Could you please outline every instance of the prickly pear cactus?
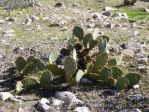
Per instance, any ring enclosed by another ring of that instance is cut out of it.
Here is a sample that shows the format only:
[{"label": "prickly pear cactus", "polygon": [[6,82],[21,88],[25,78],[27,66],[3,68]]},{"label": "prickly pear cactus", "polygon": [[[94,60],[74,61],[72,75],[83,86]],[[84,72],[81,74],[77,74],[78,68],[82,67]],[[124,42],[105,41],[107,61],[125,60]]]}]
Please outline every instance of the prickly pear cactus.
[{"label": "prickly pear cactus", "polygon": [[101,71],[99,75],[101,80],[105,81],[103,82],[108,82],[108,79],[112,76],[111,69],[107,68],[109,67],[104,67]]},{"label": "prickly pear cactus", "polygon": [[17,93],[21,92],[23,89],[23,85],[21,81],[17,81],[15,89]]},{"label": "prickly pear cactus", "polygon": [[117,79],[123,75],[123,73],[120,69],[116,67],[112,67],[111,70],[112,70],[112,74],[115,79]]},{"label": "prickly pear cactus", "polygon": [[36,61],[35,57],[33,56],[29,56],[27,59],[27,63],[29,64],[30,63],[35,63]]},{"label": "prickly pear cactus", "polygon": [[25,68],[26,64],[26,60],[22,57],[21,56],[17,58],[15,62],[16,66],[16,67],[19,72]]},{"label": "prickly pear cactus", "polygon": [[109,59],[108,66],[110,67],[114,67],[118,64],[117,63],[116,59],[111,59],[110,61]]},{"label": "prickly pear cactus", "polygon": [[51,87],[51,83],[53,80],[53,76],[51,72],[47,71],[45,71],[42,75],[40,79],[40,83],[43,88],[46,89],[50,89]]},{"label": "prickly pear cactus", "polygon": [[64,67],[65,73],[65,77],[68,82],[70,82],[77,69],[77,64],[75,60],[71,57],[67,57],[64,61]]},{"label": "prickly pear cactus", "polygon": [[111,87],[114,87],[116,84],[117,80],[112,77],[109,77],[108,82],[107,80],[107,84]]},{"label": "prickly pear cactus", "polygon": [[100,69],[104,67],[108,61],[108,54],[106,53],[104,53],[100,55],[96,58],[96,61],[94,65],[96,70]]},{"label": "prickly pear cactus", "polygon": [[130,73],[126,75],[127,80],[128,78],[129,84],[130,86],[134,86],[134,85],[138,84],[141,78],[142,77],[138,74],[134,73]]},{"label": "prickly pear cactus", "polygon": [[78,26],[75,26],[73,30],[73,34],[74,36],[79,38],[79,40],[82,40],[84,35],[84,32],[82,28]]},{"label": "prickly pear cactus", "polygon": [[94,48],[98,43],[98,41],[96,40],[91,40],[90,43],[89,48],[90,50]]},{"label": "prickly pear cactus", "polygon": [[78,70],[76,74],[76,78],[77,84],[79,82],[84,75],[84,72],[82,70]]},{"label": "prickly pear cactus", "polygon": [[92,80],[96,81],[100,80],[99,74],[95,73],[91,73],[87,74],[87,77]]},{"label": "prickly pear cactus", "polygon": [[128,86],[129,82],[127,78],[125,77],[120,77],[117,81],[116,86],[115,84],[115,88],[120,90],[124,89]]},{"label": "prickly pear cactus", "polygon": [[90,43],[93,38],[92,34],[90,33],[86,35],[83,39],[83,43],[84,47],[88,49],[90,45]]},{"label": "prickly pear cactus", "polygon": [[61,54],[61,55],[65,56],[69,56],[70,54],[70,53],[69,49],[63,48],[62,48],[60,52]]},{"label": "prickly pear cactus", "polygon": [[52,49],[49,54],[49,63],[51,64],[55,62],[59,54],[58,50],[56,49]]},{"label": "prickly pear cactus", "polygon": [[41,60],[37,58],[36,61],[35,65],[38,71],[43,71],[45,69],[45,65],[44,64]]},{"label": "prickly pear cactus", "polygon": [[102,53],[106,52],[107,46],[107,40],[102,38],[100,38],[98,45],[99,52]]},{"label": "prickly pear cactus", "polygon": [[30,63],[26,65],[22,73],[23,75],[27,75],[32,73],[35,69],[35,63]]},{"label": "prickly pear cactus", "polygon": [[75,26],[73,30],[73,35],[79,38],[80,41],[83,39],[84,33],[83,29],[80,27],[79,26]]},{"label": "prickly pear cactus", "polygon": [[26,89],[31,89],[39,85],[39,83],[40,83],[38,78],[37,77],[29,76],[27,77],[22,80],[23,88]]}]

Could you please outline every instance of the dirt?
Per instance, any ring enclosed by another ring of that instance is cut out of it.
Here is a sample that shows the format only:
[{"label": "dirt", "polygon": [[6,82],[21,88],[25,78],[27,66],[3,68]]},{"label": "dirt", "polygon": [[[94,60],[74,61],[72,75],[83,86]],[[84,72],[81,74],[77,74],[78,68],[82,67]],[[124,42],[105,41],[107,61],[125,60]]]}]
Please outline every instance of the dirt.
[{"label": "dirt", "polygon": [[[125,20],[119,20],[107,19],[103,20],[113,24],[125,26],[123,27],[118,27],[110,28],[102,27],[103,23],[100,21],[87,22],[88,18],[91,18],[91,15],[98,12],[98,13],[102,12],[105,6],[114,7],[119,7],[117,12],[121,12],[123,9],[127,14],[127,10],[136,11],[142,11],[145,7],[149,8],[149,2],[144,0],[139,0],[134,6],[130,7],[126,7],[122,6],[122,0],[72,0],[74,1],[66,0],[61,0],[62,7],[54,7],[59,0],[41,0],[41,6],[36,7],[32,7],[20,9],[16,9],[11,11],[10,16],[8,12],[0,8],[0,20],[6,20],[3,24],[0,24],[0,87],[0,91],[11,91],[14,86],[15,82],[13,81],[9,81],[13,74],[13,71],[8,69],[15,66],[14,62],[17,56],[21,55],[25,57],[32,55],[39,57],[44,60],[47,60],[50,49],[55,48],[59,49],[65,46],[68,40],[72,35],[72,30],[75,25],[82,26],[86,32],[89,32],[97,27],[102,32],[110,37],[110,46],[119,46],[123,43],[132,43],[133,46],[139,43],[144,43],[146,46],[149,45],[149,14],[144,17],[140,19],[134,19],[137,27],[131,27],[132,18]],[[79,99],[83,100],[92,112],[109,112],[118,112],[124,109],[133,109],[137,108],[144,112],[149,111],[149,80],[145,78],[149,76],[149,72],[143,72],[139,71],[142,75],[142,83],[140,83],[140,88],[138,89],[127,91],[129,92],[119,93],[122,95],[110,95],[106,96],[101,94],[104,89],[99,88],[91,87],[91,89],[87,88],[83,89],[80,87],[70,90],[74,92]],[[36,102],[44,96],[39,96],[32,93],[20,95],[27,100],[20,104],[15,102],[8,101],[4,102],[0,102],[0,112],[17,112],[18,108],[22,108],[28,112],[34,112],[38,111],[35,106]],[[136,94],[140,94],[148,100],[139,101],[135,102],[130,101],[128,97]],[[13,36],[4,36],[3,32],[9,29],[14,30]],[[29,24],[25,24],[26,19],[31,18],[33,15],[39,18],[34,20]],[[6,21],[9,17],[16,19],[14,22]],[[73,107],[67,110],[68,112],[73,110]],[[149,56],[148,51],[146,51],[146,57]],[[140,33],[136,35],[134,33],[136,31]],[[145,25],[141,25],[143,21]],[[148,65],[144,65],[147,67]]]}]

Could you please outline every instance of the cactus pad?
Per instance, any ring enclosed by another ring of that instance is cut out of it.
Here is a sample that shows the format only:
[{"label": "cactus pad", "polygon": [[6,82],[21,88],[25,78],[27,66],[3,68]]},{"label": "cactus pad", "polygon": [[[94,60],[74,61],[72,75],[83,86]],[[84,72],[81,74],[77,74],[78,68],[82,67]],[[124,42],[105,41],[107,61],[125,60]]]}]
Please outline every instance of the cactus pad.
[{"label": "cactus pad", "polygon": [[51,64],[55,62],[59,54],[58,50],[56,49],[52,49],[49,54],[49,63]]},{"label": "cactus pad", "polygon": [[82,28],[78,26],[75,26],[73,30],[73,35],[79,38],[79,40],[82,40],[84,35],[84,32]]},{"label": "cactus pad", "polygon": [[26,65],[26,60],[22,57],[21,56],[17,58],[15,62],[17,70],[20,71],[24,69]]},{"label": "cactus pad", "polygon": [[129,85],[133,86],[139,83],[139,82],[141,78],[142,77],[138,74],[134,73],[130,73],[126,75],[127,80],[128,78],[129,84]]}]

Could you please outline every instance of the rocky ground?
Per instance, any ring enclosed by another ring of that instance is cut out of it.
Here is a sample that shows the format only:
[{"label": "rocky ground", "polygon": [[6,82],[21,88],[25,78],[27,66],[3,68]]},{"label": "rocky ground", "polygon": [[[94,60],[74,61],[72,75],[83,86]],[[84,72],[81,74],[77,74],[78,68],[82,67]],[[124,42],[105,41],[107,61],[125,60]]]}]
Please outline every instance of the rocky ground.
[{"label": "rocky ground", "polygon": [[[64,93],[67,98],[63,98],[63,95],[56,95],[59,93],[54,93],[53,95],[48,97],[44,96],[42,90],[36,90],[29,93],[24,94],[20,96],[15,96],[8,94],[9,100],[5,101],[0,101],[0,112],[40,112],[44,110],[59,112],[64,111],[89,112],[87,111],[96,112],[111,112],[109,111],[118,112],[148,112],[149,110],[149,40],[149,2],[146,0],[139,0],[134,6],[130,7],[126,7],[122,6],[122,0],[72,0],[74,1],[66,0],[62,0],[59,3],[58,0],[41,0],[40,6],[21,9],[12,10],[10,14],[5,10],[0,9],[0,91],[6,91],[10,92],[14,86],[14,82],[9,80],[13,74],[13,71],[8,68],[14,67],[14,62],[16,57],[20,55],[25,57],[32,55],[39,57],[45,61],[48,57],[48,51],[54,47],[58,48],[60,49],[66,45],[67,41],[72,35],[72,30],[75,25],[79,25],[87,32],[96,32],[100,35],[106,35],[110,37],[110,43],[108,47],[110,52],[113,56],[117,57],[120,51],[124,54],[123,64],[131,70],[139,72],[142,74],[142,79],[139,85],[135,89],[128,92],[119,92],[111,90],[107,88],[89,87],[74,87],[67,90],[73,93],[66,92]],[[135,62],[130,59],[134,59],[135,56]],[[3,94],[0,94],[1,100]],[[41,99],[45,97],[48,99]]]}]

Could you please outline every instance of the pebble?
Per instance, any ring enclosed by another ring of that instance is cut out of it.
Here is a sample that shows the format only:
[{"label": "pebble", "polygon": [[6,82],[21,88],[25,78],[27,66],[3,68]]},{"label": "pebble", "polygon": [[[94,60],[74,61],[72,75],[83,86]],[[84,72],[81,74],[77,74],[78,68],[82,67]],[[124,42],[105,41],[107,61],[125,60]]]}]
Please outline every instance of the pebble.
[{"label": "pebble", "polygon": [[89,108],[87,107],[76,107],[74,110],[74,112],[90,112]]},{"label": "pebble", "polygon": [[45,98],[42,98],[42,99],[38,101],[38,104],[39,108],[43,110],[44,111],[48,111],[50,108],[49,104],[49,100]]}]

